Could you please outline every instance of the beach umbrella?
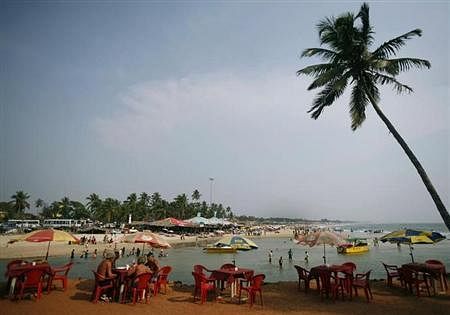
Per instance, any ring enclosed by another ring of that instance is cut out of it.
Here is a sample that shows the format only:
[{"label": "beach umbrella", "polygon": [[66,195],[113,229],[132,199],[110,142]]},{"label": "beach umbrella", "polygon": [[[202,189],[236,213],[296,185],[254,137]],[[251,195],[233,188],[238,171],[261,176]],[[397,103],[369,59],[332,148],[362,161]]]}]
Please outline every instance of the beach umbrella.
[{"label": "beach umbrella", "polygon": [[167,241],[163,239],[157,234],[147,231],[143,231],[145,232],[139,232],[131,234],[129,234],[123,237],[122,241],[126,243],[142,243],[143,245],[143,251],[146,243],[152,247],[157,248],[170,248],[171,246]]},{"label": "beach umbrella", "polygon": [[305,235],[301,235],[297,236],[297,242],[303,245],[307,245],[311,247],[316,246],[323,245],[323,256],[324,264],[326,264],[326,256],[325,245],[329,245],[333,246],[341,244],[343,241],[343,237],[336,233],[329,231],[319,231],[317,232],[309,233]]},{"label": "beach umbrella", "polygon": [[258,247],[253,241],[249,239],[242,236],[236,235],[232,235],[234,236],[227,236],[222,238],[214,244],[217,245],[221,245],[235,247],[239,250],[244,250],[257,249]]},{"label": "beach umbrella", "polygon": [[47,260],[49,252],[50,244],[52,242],[64,242],[79,243],[79,239],[70,233],[60,230],[48,229],[39,230],[33,231],[9,242],[12,243],[17,241],[38,242],[48,242],[47,252],[46,253],[45,260]]},{"label": "beach umbrella", "polygon": [[410,254],[413,264],[414,262],[413,249],[412,244],[433,244],[443,240],[447,237],[437,232],[423,230],[407,229],[400,229],[387,234],[380,238],[380,241],[401,244],[408,244],[410,250]]}]

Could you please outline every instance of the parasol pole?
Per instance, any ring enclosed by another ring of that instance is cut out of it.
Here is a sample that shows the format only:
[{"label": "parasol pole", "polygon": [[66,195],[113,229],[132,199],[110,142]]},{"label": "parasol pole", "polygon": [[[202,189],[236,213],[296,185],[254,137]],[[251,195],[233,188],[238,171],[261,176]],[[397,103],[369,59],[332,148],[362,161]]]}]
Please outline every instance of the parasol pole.
[{"label": "parasol pole", "polygon": [[47,261],[49,253],[50,242],[52,241],[49,241],[48,244],[47,253],[46,251],[45,261]]},{"label": "parasol pole", "polygon": [[326,264],[326,258],[325,245],[325,241],[323,244],[323,256],[324,264]]},{"label": "parasol pole", "polygon": [[409,243],[409,247],[410,251],[409,255],[411,256],[412,262],[413,263],[414,263],[413,250],[413,246],[412,248],[411,243]]}]

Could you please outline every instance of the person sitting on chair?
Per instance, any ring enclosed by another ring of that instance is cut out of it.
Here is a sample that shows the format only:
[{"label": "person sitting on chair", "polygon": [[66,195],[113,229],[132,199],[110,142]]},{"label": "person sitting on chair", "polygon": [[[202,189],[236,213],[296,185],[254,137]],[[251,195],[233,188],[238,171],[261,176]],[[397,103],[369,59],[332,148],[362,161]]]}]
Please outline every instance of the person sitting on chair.
[{"label": "person sitting on chair", "polygon": [[150,252],[151,253],[147,254],[147,261],[145,264],[151,271],[154,275],[159,269],[159,264],[157,259],[155,258],[154,257],[152,253]]},{"label": "person sitting on chair", "polygon": [[106,252],[105,257],[100,263],[97,269],[97,273],[101,276],[105,278],[114,278],[118,275],[112,273],[112,268],[113,260],[115,256],[113,252]]},{"label": "person sitting on chair", "polygon": [[152,272],[152,270],[148,267],[145,265],[146,261],[146,259],[144,256],[140,256],[137,261],[137,264],[131,267],[128,271],[128,276],[133,276],[135,277],[140,275],[140,274]]}]

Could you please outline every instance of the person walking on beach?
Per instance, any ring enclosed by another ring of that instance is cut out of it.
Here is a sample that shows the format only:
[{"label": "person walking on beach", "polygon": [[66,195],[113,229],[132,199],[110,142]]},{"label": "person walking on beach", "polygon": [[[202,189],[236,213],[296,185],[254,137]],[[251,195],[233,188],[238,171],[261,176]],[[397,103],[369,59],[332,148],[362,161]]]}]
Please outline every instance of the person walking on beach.
[{"label": "person walking on beach", "polygon": [[279,261],[279,266],[281,270],[283,264],[283,260],[282,256],[280,256]]},{"label": "person walking on beach", "polygon": [[293,253],[292,249],[289,249],[288,253],[288,257],[289,261],[292,261],[293,257]]},{"label": "person walking on beach", "polygon": [[269,260],[269,264],[270,263],[272,262],[273,252],[272,250],[269,250],[268,256]]},{"label": "person walking on beach", "polygon": [[71,256],[70,254],[70,259],[74,259],[75,253],[75,249],[72,249]]}]

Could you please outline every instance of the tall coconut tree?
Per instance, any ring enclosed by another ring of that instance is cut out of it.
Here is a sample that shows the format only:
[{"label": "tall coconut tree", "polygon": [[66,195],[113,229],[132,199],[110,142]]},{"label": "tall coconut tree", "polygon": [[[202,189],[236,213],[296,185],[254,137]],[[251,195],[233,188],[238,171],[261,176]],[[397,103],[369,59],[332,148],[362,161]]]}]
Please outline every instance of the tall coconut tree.
[{"label": "tall coconut tree", "polygon": [[95,193],[91,193],[86,199],[88,200],[87,207],[91,213],[91,216],[96,219],[98,219],[101,211],[102,203],[102,199]]},{"label": "tall coconut tree", "polygon": [[13,199],[13,208],[15,212],[14,216],[17,217],[23,217],[24,211],[25,209],[29,209],[30,208],[30,204],[27,200],[31,197],[28,194],[22,191],[17,191],[12,197],[11,195],[11,199]]},{"label": "tall coconut tree", "polygon": [[430,68],[430,62],[424,59],[410,58],[394,58],[401,47],[405,45],[407,40],[422,35],[422,31],[418,28],[387,41],[374,50],[370,50],[373,40],[373,29],[369,21],[369,8],[367,4],[363,4],[358,14],[347,13],[335,18],[326,18],[317,25],[321,48],[307,48],[302,53],[302,57],[319,57],[325,62],[305,67],[298,71],[297,75],[308,75],[315,78],[307,90],[322,88],[315,98],[309,112],[314,120],[319,118],[325,108],[332,105],[344,92],[347,87],[351,85],[350,109],[351,127],[354,131],[361,126],[366,117],[365,108],[370,104],[402,148],[416,169],[430,194],[446,226],[450,230],[450,216],[427,174],[418,159],[383,112],[379,105],[380,95],[378,85],[391,85],[399,94],[404,92],[409,93],[413,91],[411,87],[398,81],[396,77],[402,72],[415,68]]}]

